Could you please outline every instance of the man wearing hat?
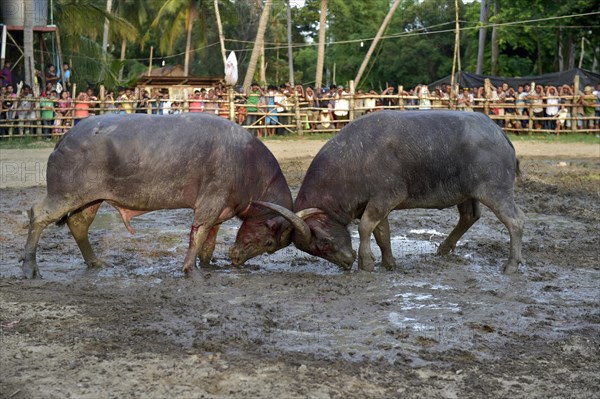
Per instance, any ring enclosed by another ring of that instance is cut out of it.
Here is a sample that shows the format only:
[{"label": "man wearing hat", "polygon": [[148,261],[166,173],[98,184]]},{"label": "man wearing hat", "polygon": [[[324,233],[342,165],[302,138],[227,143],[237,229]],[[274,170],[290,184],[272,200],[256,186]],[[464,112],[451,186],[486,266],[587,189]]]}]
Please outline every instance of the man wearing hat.
[{"label": "man wearing hat", "polygon": [[596,104],[597,96],[593,94],[593,86],[587,85],[584,89],[584,94],[581,98],[581,103],[583,107],[584,118],[584,122],[583,124],[584,128],[592,129],[594,128],[595,108]]}]

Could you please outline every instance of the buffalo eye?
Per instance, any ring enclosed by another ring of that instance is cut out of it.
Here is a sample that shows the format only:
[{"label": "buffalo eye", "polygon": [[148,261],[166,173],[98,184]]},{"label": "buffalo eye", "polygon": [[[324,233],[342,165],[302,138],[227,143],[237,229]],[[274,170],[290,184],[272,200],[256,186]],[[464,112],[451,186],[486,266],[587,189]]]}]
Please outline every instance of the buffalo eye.
[{"label": "buffalo eye", "polygon": [[265,243],[266,248],[267,247],[271,247],[274,246],[274,241],[271,239],[267,239]]}]

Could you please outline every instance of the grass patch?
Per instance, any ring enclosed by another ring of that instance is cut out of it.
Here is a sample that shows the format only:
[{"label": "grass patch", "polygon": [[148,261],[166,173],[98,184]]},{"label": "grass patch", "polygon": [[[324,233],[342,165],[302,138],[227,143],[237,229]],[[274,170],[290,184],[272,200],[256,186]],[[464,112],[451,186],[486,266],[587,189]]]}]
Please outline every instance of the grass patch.
[{"label": "grass patch", "polygon": [[304,140],[328,140],[334,137],[336,135],[332,133],[307,133],[303,135],[292,134],[283,136],[264,137],[260,140],[267,141],[288,141],[295,140],[293,141]]},{"label": "grass patch", "polygon": [[44,139],[26,136],[22,137],[0,138],[0,149],[24,149],[47,148],[54,148],[56,142],[49,139]]},{"label": "grass patch", "polygon": [[530,135],[520,135],[508,134],[509,139],[514,142],[521,141],[546,142],[547,143],[577,143],[600,144],[600,134],[568,133],[562,134],[558,136],[548,133],[533,133]]}]

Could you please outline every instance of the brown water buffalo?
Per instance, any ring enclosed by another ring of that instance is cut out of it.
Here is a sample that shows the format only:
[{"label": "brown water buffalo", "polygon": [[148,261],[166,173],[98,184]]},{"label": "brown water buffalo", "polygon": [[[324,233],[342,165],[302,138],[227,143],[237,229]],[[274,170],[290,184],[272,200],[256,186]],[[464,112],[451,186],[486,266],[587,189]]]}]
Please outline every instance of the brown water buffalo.
[{"label": "brown water buffalo", "polygon": [[504,273],[515,273],[521,260],[521,245],[524,217],[513,199],[513,184],[520,171],[513,146],[502,130],[488,117],[479,113],[448,111],[379,111],[360,118],[348,125],[322,148],[311,163],[294,204],[294,213],[279,205],[260,202],[256,203],[280,212],[294,227],[293,243],[301,250],[328,260],[344,268],[351,268],[356,256],[347,227],[352,220],[360,218],[359,229],[360,242],[358,258],[358,269],[372,271],[375,261],[369,244],[372,233],[382,252],[382,266],[394,268],[395,262],[391,249],[388,215],[393,210],[415,208],[445,208],[457,205],[460,215],[458,224],[438,249],[438,254],[445,254],[454,249],[458,239],[480,218],[480,202],[489,207],[507,228],[510,235],[510,256],[503,268]]},{"label": "brown water buffalo", "polygon": [[101,266],[105,263],[95,256],[88,238],[88,230],[102,202],[106,202],[118,210],[128,230],[133,233],[130,223],[131,218],[152,211],[162,209],[192,208],[193,217],[188,250],[183,267],[183,272],[190,273],[195,269],[197,255],[205,263],[210,261],[214,249],[217,232],[222,222],[236,216],[243,221],[230,254],[234,264],[240,264],[251,257],[287,246],[291,240],[289,226],[281,216],[271,210],[250,206],[251,201],[259,200],[273,202],[287,209],[292,209],[292,198],[288,185],[276,160],[265,146],[244,129],[234,123],[214,115],[189,113],[175,116],[151,115],[106,115],[83,120],[65,135],[49,157],[47,171],[47,196],[31,208],[29,231],[24,253],[23,270],[26,277],[39,277],[39,271],[36,261],[36,248],[42,231],[48,224],[61,220],[66,222],[79,247],[88,266]]}]

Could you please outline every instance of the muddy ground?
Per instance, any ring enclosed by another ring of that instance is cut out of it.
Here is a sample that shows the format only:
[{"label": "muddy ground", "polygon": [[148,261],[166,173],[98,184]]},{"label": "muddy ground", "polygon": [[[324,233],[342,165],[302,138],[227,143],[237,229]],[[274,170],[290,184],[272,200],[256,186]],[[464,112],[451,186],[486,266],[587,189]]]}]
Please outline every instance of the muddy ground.
[{"label": "muddy ground", "polygon": [[[527,143],[516,146],[526,175],[516,186],[516,200],[527,216],[523,251],[525,262],[516,276],[504,276],[499,271],[508,254],[508,233],[488,209],[465,236],[454,253],[444,258],[433,255],[458,218],[456,209],[398,211],[391,215],[394,250],[400,270],[369,273],[343,272],[332,265],[289,247],[273,255],[256,258],[240,269],[230,266],[226,253],[240,223],[231,220],[221,231],[212,267],[202,270],[197,281],[185,278],[180,271],[185,252],[191,211],[154,212],[133,220],[137,235],[128,234],[114,210],[103,206],[91,230],[92,244],[114,267],[88,271],[67,228],[49,227],[42,237],[37,257],[44,279],[32,281],[20,279],[19,259],[26,237],[26,210],[44,195],[42,171],[36,176],[36,163],[50,151],[2,151],[0,294],[0,398],[368,398],[474,397],[598,398],[600,354],[600,297],[599,234],[600,154],[598,145],[542,145]],[[272,145],[295,192],[308,162],[322,143],[307,141]],[[351,227],[357,248],[356,225]]]}]

